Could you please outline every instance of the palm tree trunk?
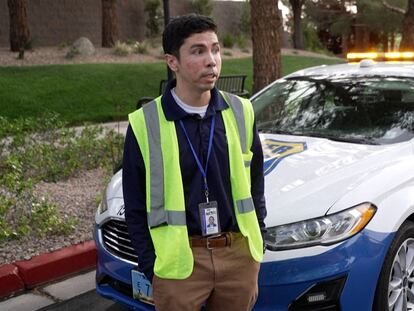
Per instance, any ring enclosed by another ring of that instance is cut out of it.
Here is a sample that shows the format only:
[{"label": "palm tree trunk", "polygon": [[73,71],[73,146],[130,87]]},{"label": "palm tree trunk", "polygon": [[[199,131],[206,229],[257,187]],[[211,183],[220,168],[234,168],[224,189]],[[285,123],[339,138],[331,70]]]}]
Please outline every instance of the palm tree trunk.
[{"label": "palm tree trunk", "polygon": [[7,2],[9,10],[10,30],[9,28],[10,49],[14,52],[18,52],[25,49],[27,45],[30,40],[30,32],[28,24],[27,17],[26,0],[8,0]]},{"label": "palm tree trunk", "polygon": [[303,0],[290,0],[291,7],[292,7],[294,23],[293,36],[293,45],[295,49],[304,49],[303,32],[302,33],[301,16],[302,12]]},{"label": "palm tree trunk", "polygon": [[114,47],[115,43],[118,38],[118,26],[117,11],[116,7],[117,1],[115,0],[102,0],[102,47]]},{"label": "palm tree trunk", "polygon": [[251,8],[252,37],[253,49],[253,91],[254,93],[281,76],[281,47],[280,29],[282,25],[281,18],[278,8],[278,0],[250,0]]}]

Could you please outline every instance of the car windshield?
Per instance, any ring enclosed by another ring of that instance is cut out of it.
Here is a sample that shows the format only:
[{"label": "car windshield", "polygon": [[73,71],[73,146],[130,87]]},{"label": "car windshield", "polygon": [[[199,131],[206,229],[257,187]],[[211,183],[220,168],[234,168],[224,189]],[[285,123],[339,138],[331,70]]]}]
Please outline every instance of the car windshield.
[{"label": "car windshield", "polygon": [[387,144],[405,141],[414,138],[414,79],[403,77],[354,76],[350,77],[317,76],[281,79],[252,100],[255,109],[257,126],[260,132],[322,137],[334,140],[372,144]]}]

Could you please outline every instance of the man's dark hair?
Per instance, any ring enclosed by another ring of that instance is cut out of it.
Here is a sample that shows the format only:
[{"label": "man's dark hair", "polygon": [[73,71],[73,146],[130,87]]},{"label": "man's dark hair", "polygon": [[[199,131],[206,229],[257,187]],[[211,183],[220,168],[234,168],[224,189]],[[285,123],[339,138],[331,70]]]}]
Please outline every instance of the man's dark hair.
[{"label": "man's dark hair", "polygon": [[174,18],[169,22],[164,30],[163,35],[163,49],[165,54],[171,54],[179,58],[179,50],[185,40],[193,34],[197,33],[201,33],[207,31],[211,31],[217,34],[217,26],[214,21],[210,18],[206,16],[195,14],[189,14],[187,15],[181,16]]}]

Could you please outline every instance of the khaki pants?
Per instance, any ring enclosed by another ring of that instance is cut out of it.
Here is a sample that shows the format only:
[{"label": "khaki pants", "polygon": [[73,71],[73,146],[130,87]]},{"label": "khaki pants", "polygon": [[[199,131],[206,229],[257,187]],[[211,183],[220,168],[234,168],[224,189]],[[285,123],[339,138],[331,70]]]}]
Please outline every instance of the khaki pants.
[{"label": "khaki pants", "polygon": [[153,279],[153,295],[156,308],[157,311],[199,311],[202,305],[206,302],[208,311],[247,311],[252,309],[256,301],[258,293],[258,287],[257,283],[259,268],[259,264],[251,256],[247,241],[240,233],[232,233],[232,241],[231,246],[217,248],[210,250],[203,247],[193,247],[194,267],[192,274],[189,278],[182,280],[161,279],[155,275]]}]

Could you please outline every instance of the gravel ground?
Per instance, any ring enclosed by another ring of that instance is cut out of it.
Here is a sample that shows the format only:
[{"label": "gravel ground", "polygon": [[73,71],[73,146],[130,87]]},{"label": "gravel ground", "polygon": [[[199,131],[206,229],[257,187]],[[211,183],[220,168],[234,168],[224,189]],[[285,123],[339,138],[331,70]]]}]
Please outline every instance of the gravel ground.
[{"label": "gravel ground", "polygon": [[151,55],[132,54],[127,56],[117,56],[113,54],[113,49],[103,48],[96,48],[95,55],[89,56],[84,56],[78,55],[72,59],[65,58],[66,53],[68,52],[68,48],[60,49],[56,47],[37,47],[26,52],[23,60],[17,59],[18,53],[10,52],[9,48],[2,47],[0,50],[0,66],[24,66],[39,65],[62,64],[96,63],[132,63],[161,61],[157,56],[157,52],[160,56],[160,52],[156,50],[151,50]]},{"label": "gravel ground", "polygon": [[45,238],[27,237],[21,240],[10,241],[0,244],[0,264],[8,263],[23,259],[27,260],[36,255],[53,251],[68,246],[92,239],[92,231],[94,223],[94,217],[97,206],[96,201],[97,196],[101,193],[109,179],[103,169],[97,169],[93,170],[80,172],[77,176],[64,181],[60,181],[55,183],[48,183],[42,182],[36,185],[35,190],[38,195],[46,197],[57,205],[61,215],[65,214],[75,217],[78,221],[75,232],[68,236],[50,236]]},{"label": "gravel ground", "polygon": [[[61,49],[57,47],[36,47],[32,50],[26,52],[23,60],[17,59],[18,53],[11,52],[7,47],[0,47],[0,66],[28,66],[39,65],[62,64],[96,63],[141,63],[158,62],[163,61],[162,50],[160,47],[156,48],[150,48],[147,54],[130,54],[126,56],[118,56],[113,54],[113,48],[103,48],[95,47],[95,54],[91,56],[84,56],[78,55],[71,59],[64,58],[69,49],[67,48]],[[246,57],[252,54],[246,51],[242,51],[239,49],[223,49],[222,58]]]}]

